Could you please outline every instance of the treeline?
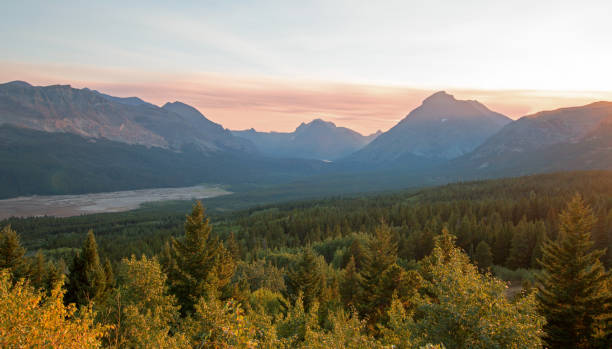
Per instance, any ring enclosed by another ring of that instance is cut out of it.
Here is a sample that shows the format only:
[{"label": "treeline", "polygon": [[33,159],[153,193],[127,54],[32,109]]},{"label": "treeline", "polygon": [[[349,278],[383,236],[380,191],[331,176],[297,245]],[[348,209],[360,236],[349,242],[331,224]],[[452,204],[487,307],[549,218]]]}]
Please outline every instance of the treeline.
[{"label": "treeline", "polygon": [[[385,194],[298,202],[259,207],[237,212],[227,212],[216,209],[217,199],[206,201],[215,224],[215,234],[225,241],[232,231],[240,248],[242,258],[248,261],[286,253],[292,254],[308,243],[331,264],[335,260],[343,268],[350,257],[347,252],[383,222],[390,227],[398,248],[398,257],[403,265],[419,260],[432,251],[434,237],[445,225],[458,238],[457,243],[475,261],[479,250],[484,263],[488,259],[486,251],[490,251],[490,259],[493,264],[510,268],[536,268],[543,238],[556,238],[559,213],[574,194],[579,192],[591,206],[598,220],[592,232],[596,248],[608,248],[602,260],[608,268],[612,265],[612,172],[575,172],[456,184],[422,190],[412,190]],[[114,264],[133,254],[152,256],[160,252],[168,237],[182,235],[183,212],[189,208],[181,204],[173,204],[167,207],[157,206],[130,212],[63,218],[44,217],[21,219],[11,219],[0,222],[0,226],[10,225],[21,234],[23,243],[31,252],[41,249],[48,257],[68,259],[81,246],[83,237],[91,228],[95,231],[101,253]]]},{"label": "treeline", "polygon": [[288,204],[249,210],[238,214],[222,223],[234,232],[244,251],[249,251],[243,257],[248,259],[270,250],[281,251],[294,249],[311,243],[328,262],[342,260],[342,268],[348,260],[347,251],[358,249],[354,245],[362,240],[362,232],[371,232],[383,222],[391,227],[394,240],[398,245],[398,256],[404,264],[421,259],[432,252],[434,237],[446,226],[457,236],[457,244],[475,261],[478,256],[483,257],[480,261],[511,268],[538,268],[537,260],[541,255],[543,241],[547,238],[557,239],[559,213],[574,194],[581,193],[590,204],[598,221],[592,231],[596,248],[608,250],[603,259],[606,266],[612,266],[612,174],[608,172],[587,172],[583,173],[566,173],[449,185],[432,189],[374,196]]},{"label": "treeline", "polygon": [[609,348],[612,343],[612,279],[600,260],[605,251],[594,248],[590,232],[596,227],[596,216],[582,198],[576,195],[559,214],[556,238],[543,236],[538,261],[542,269],[534,286],[511,298],[506,293],[507,285],[490,274],[486,265],[472,263],[468,254],[456,244],[461,239],[445,226],[433,234],[431,252],[415,262],[401,259],[398,234],[388,223],[379,223],[373,230],[337,237],[333,241],[353,241],[342,254],[334,252],[330,263],[325,255],[332,241],[306,244],[300,248],[262,249],[255,253],[244,250],[234,234],[215,234],[200,202],[184,220],[183,234],[167,239],[159,254],[125,257],[114,267],[108,259],[101,259],[94,234],[90,230],[81,248],[68,263],[47,261],[42,253],[28,258],[15,230],[8,226],[1,229],[0,242],[0,347],[110,347],[219,348],[228,347],[377,348],[537,348],[545,345],[552,348]]}]

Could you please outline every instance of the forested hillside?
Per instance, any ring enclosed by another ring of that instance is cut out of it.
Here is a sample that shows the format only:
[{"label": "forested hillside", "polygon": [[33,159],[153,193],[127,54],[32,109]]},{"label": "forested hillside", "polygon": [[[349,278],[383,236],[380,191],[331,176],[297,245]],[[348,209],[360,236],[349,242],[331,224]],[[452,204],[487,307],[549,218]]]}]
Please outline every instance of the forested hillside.
[{"label": "forested hillside", "polygon": [[33,195],[77,194],[149,188],[189,186],[205,182],[210,183],[239,184],[243,186],[253,183],[264,184],[287,182],[301,177],[306,173],[321,173],[326,165],[320,161],[298,160],[284,160],[249,156],[236,152],[204,154],[192,147],[186,146],[179,152],[162,148],[116,142],[105,139],[91,139],[68,133],[51,133],[15,127],[3,124],[0,128],[0,157],[3,161],[0,173],[0,198]]},{"label": "forested hillside", "polygon": [[[288,203],[234,212],[215,211],[215,200],[207,201],[212,216],[209,222],[200,205],[195,205],[185,220],[183,204],[150,207],[139,211],[59,219],[47,217],[1,221],[4,228],[0,242],[0,267],[9,269],[2,277],[3,298],[12,300],[19,295],[45,299],[41,305],[23,311],[37,314],[48,310],[47,303],[74,303],[82,307],[93,301],[93,314],[84,309],[62,320],[84,326],[81,335],[110,347],[158,346],[169,347],[388,347],[417,348],[431,344],[452,348],[535,347],[609,347],[611,308],[609,267],[612,224],[612,175],[608,172],[575,172],[456,184],[428,189],[374,195]],[[64,278],[65,295],[56,290],[46,296],[31,288],[54,291]],[[523,291],[509,292],[507,281],[523,286]],[[28,285],[18,282],[20,276],[30,280]],[[10,321],[2,330],[13,328]]]}]

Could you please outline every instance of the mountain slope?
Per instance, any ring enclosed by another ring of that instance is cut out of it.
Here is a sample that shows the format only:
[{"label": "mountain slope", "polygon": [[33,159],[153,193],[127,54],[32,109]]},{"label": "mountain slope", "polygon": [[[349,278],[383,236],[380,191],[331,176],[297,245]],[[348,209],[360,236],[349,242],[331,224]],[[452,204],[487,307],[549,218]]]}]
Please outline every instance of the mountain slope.
[{"label": "mountain slope", "polygon": [[482,176],[517,175],[530,173],[584,169],[612,169],[610,154],[612,143],[612,102],[597,102],[585,106],[566,108],[542,112],[524,117],[508,125],[472,152],[457,160],[454,166],[462,172]]},{"label": "mountain slope", "polygon": [[424,162],[449,160],[469,153],[511,121],[506,116],[492,111],[477,101],[470,101],[456,100],[453,96],[443,92],[437,92],[423,101],[422,105],[416,108],[395,126],[381,135],[361,150],[349,157],[348,161],[371,163],[386,163],[401,162],[409,164],[419,158]]},{"label": "mountain slope", "polygon": [[334,123],[316,119],[308,123],[303,123],[292,133],[270,132],[258,132],[253,129],[241,131],[233,131],[234,135],[250,140],[264,154],[276,157],[333,160],[343,157],[363,147],[379,134],[364,136],[354,131],[344,127],[337,127]]},{"label": "mountain slope", "polygon": [[328,165],[320,161],[271,159],[238,152],[203,153],[194,147],[186,147],[180,152],[169,149],[124,143],[60,132],[45,132],[2,124],[0,128],[0,198],[31,195],[77,194],[110,191],[164,187],[188,186],[203,183],[229,184],[233,187],[287,182],[325,171]]},{"label": "mountain slope", "polygon": [[588,105],[541,112],[523,117],[505,127],[497,134],[489,139],[470,155],[470,159],[484,158],[492,156],[505,156],[512,153],[523,153],[528,152],[551,145],[578,141],[590,132],[594,131],[601,122],[612,114],[612,102],[597,102]]},{"label": "mountain slope", "polygon": [[65,132],[93,138],[102,138],[125,143],[166,148],[180,151],[183,146],[194,146],[204,152],[235,151],[253,151],[252,144],[233,136],[219,125],[212,123],[196,110],[183,104],[179,106],[174,103],[161,108],[134,97],[126,98],[114,97],[87,89],[75,89],[68,85],[34,86],[19,81],[0,85],[0,124],[11,124],[21,127],[50,132]]},{"label": "mountain slope", "polygon": [[[467,170],[471,168],[482,174],[505,172],[509,175],[570,169],[610,168],[604,160],[607,146],[612,140],[610,122],[612,118],[612,102],[596,102],[585,106],[559,109],[526,116],[508,125],[468,155],[457,160],[457,165]],[[595,154],[601,154],[604,158],[598,160]]]}]

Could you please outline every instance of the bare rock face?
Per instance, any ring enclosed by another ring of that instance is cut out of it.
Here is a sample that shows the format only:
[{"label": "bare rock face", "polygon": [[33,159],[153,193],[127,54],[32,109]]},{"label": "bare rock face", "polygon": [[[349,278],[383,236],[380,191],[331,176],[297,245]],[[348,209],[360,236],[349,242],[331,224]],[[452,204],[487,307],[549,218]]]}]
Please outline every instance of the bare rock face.
[{"label": "bare rock face", "polygon": [[185,146],[194,147],[204,152],[215,152],[223,150],[254,151],[251,143],[232,136],[230,132],[207,119],[194,108],[178,102],[172,103],[160,108],[135,97],[123,98],[111,96],[87,89],[75,89],[68,85],[32,86],[20,80],[0,85],[0,124],[10,124],[20,127],[50,132],[59,132],[72,133],[91,138],[103,138],[130,144],[139,144],[151,147],[161,147],[179,151]]},{"label": "bare rock face", "polygon": [[416,158],[446,160],[453,159],[468,153],[473,150],[511,121],[508,117],[492,111],[477,101],[458,100],[445,92],[437,92],[423,101],[421,105],[411,112],[395,126],[378,137],[362,150],[354,154],[350,159],[354,161],[365,162],[391,162]]}]

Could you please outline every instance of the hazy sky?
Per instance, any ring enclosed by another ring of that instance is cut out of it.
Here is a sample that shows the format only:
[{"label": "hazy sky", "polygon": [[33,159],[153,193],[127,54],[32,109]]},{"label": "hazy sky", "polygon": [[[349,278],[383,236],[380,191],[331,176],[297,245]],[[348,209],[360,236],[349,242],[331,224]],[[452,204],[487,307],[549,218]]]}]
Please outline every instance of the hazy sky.
[{"label": "hazy sky", "polygon": [[291,130],[303,121],[321,117],[365,133],[389,128],[431,93],[442,89],[466,99],[478,99],[497,111],[516,117],[535,111],[612,98],[612,1],[347,1],[124,1],[20,1],[4,1],[0,6],[0,81],[24,80],[37,84],[68,83],[76,87],[89,87],[120,96],[138,95],[156,104],[180,100],[198,107],[207,117],[229,128],[239,129],[254,127],[259,130]]}]

